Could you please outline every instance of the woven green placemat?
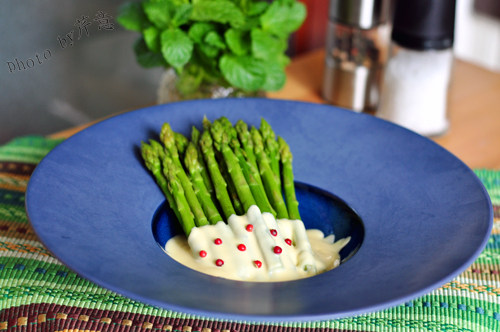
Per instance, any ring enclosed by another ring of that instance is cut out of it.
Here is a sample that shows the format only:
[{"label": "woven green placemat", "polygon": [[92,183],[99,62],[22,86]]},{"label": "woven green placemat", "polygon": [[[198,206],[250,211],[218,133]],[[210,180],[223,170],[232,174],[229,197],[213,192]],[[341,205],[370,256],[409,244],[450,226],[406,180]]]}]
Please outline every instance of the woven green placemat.
[{"label": "woven green placemat", "polygon": [[167,330],[212,332],[224,330],[237,331],[448,331],[500,331],[500,171],[486,170],[474,170],[489,192],[495,210],[495,222],[492,234],[486,247],[474,264],[458,277],[427,295],[393,308],[370,314],[337,320],[290,323],[262,324],[241,321],[235,322],[218,320],[160,309],[129,299],[107,290],[79,277],[63,265],[47,251],[37,239],[28,222],[24,207],[24,194],[28,180],[37,163],[54,147],[62,141],[35,136],[17,138],[0,148],[0,331],[162,331]]}]

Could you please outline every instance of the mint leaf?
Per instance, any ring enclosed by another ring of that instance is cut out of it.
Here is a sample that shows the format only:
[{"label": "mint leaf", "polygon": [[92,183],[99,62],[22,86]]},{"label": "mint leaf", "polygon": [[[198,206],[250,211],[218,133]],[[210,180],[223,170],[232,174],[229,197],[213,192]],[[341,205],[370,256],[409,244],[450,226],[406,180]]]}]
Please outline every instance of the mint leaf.
[{"label": "mint leaf", "polygon": [[228,23],[234,26],[238,26],[244,24],[244,16],[241,10],[230,0],[205,0],[193,2],[193,10],[191,16],[191,20],[202,21],[208,21],[222,23]]},{"label": "mint leaf", "polygon": [[203,55],[209,58],[214,58],[219,54],[219,50],[218,48],[208,44],[202,43],[198,45],[197,45],[199,49]]},{"label": "mint leaf", "polygon": [[164,58],[168,63],[179,71],[181,71],[182,67],[190,60],[192,54],[193,48],[193,43],[189,37],[185,32],[178,28],[175,28],[163,31],[161,35],[161,51]]},{"label": "mint leaf", "polygon": [[286,81],[286,75],[283,67],[279,63],[275,62],[265,62],[264,65],[266,74],[265,81],[263,85],[262,89],[266,91],[276,91],[281,89],[284,85]]},{"label": "mint leaf", "polygon": [[248,34],[246,32],[232,28],[226,31],[224,35],[227,44],[229,48],[234,54],[239,55],[243,55],[248,53],[250,49],[250,42]]},{"label": "mint leaf", "polygon": [[189,21],[192,10],[192,5],[188,3],[184,3],[179,5],[178,5],[175,11],[172,21],[173,26],[177,27],[187,23]]},{"label": "mint leaf", "polygon": [[251,17],[247,17],[244,24],[237,27],[239,30],[248,31],[249,31],[255,28],[260,28],[261,26],[260,20],[260,16],[249,16]]},{"label": "mint leaf", "polygon": [[225,79],[232,85],[247,91],[255,91],[261,89],[266,77],[262,62],[250,56],[235,56],[226,54],[221,57],[219,64],[222,73]]},{"label": "mint leaf", "polygon": [[[189,30],[188,34],[191,39],[196,45],[197,49],[201,55],[210,58],[215,58],[219,53],[219,48],[212,44],[219,43],[214,40],[212,43],[207,43],[205,40],[210,33],[212,32],[217,35],[215,25],[205,22],[198,22],[193,24]],[[214,39],[218,38],[213,36],[207,39]]]},{"label": "mint leaf", "polygon": [[205,35],[204,40],[207,44],[217,48],[220,49],[224,49],[226,48],[226,44],[224,43],[224,39],[215,31],[210,31]]},{"label": "mint leaf", "polygon": [[291,59],[285,54],[280,54],[277,58],[277,62],[280,64],[282,68],[285,68],[291,61]]},{"label": "mint leaf", "polygon": [[155,53],[150,50],[146,44],[143,38],[139,38],[134,44],[134,47],[133,47],[137,62],[143,67],[148,68],[159,66],[164,66],[166,65],[165,61],[160,53]]},{"label": "mint leaf", "polygon": [[278,36],[285,38],[292,32],[299,28],[305,19],[306,15],[306,8],[303,3],[296,1],[290,4],[280,1],[273,1],[264,14],[260,18],[261,24],[263,29]]},{"label": "mint leaf", "polygon": [[167,0],[147,0],[142,3],[142,5],[145,13],[149,20],[156,26],[161,29],[164,29],[168,27],[171,21],[175,11],[174,5],[171,1]]},{"label": "mint leaf", "polygon": [[118,10],[117,22],[126,29],[136,31],[141,31],[143,27],[148,21],[140,3],[136,2],[130,2],[122,5]]},{"label": "mint leaf", "polygon": [[155,26],[151,25],[151,26],[143,30],[143,37],[146,44],[149,49],[154,52],[159,52],[160,50],[160,46],[159,31]]},{"label": "mint leaf", "polygon": [[258,15],[262,13],[268,8],[269,4],[268,2],[263,1],[259,1],[257,2],[251,2],[249,5],[249,7],[247,13],[249,16],[253,16]]},{"label": "mint leaf", "polygon": [[253,29],[251,32],[251,45],[252,53],[256,58],[266,60],[275,60],[281,54],[283,54],[287,47],[287,43],[286,40],[278,38],[268,32],[264,31],[260,29]]},{"label": "mint leaf", "polygon": [[[203,80],[207,82],[211,82],[222,76],[221,72],[218,65],[219,59],[216,57],[208,57],[203,55],[200,51],[200,45],[197,44],[195,50],[193,53],[193,62],[197,66],[199,70],[203,72]],[[193,67],[190,63],[189,68]]]},{"label": "mint leaf", "polygon": [[213,24],[205,22],[198,22],[193,24],[190,28],[188,32],[189,37],[196,43],[202,43],[203,39],[208,32],[211,31],[215,30],[215,26]]}]

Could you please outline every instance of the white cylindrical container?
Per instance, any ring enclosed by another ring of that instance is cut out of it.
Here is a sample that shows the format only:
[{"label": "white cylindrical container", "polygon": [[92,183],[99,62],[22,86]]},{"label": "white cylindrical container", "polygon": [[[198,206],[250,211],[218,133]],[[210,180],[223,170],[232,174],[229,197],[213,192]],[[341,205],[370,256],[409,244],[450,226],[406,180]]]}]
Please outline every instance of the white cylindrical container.
[{"label": "white cylindrical container", "polygon": [[379,107],[376,113],[378,117],[388,120],[425,136],[433,136],[440,135],[446,132],[449,126],[447,114],[448,94],[453,63],[453,45],[455,10],[456,0],[408,0],[396,2],[393,24],[392,39],[389,58],[385,70]]},{"label": "white cylindrical container", "polygon": [[443,134],[448,128],[447,105],[448,95],[453,59],[453,53],[452,49],[422,51],[403,48],[395,46],[394,51],[386,67],[383,82],[383,90],[377,116],[403,126],[424,136],[433,136]]}]

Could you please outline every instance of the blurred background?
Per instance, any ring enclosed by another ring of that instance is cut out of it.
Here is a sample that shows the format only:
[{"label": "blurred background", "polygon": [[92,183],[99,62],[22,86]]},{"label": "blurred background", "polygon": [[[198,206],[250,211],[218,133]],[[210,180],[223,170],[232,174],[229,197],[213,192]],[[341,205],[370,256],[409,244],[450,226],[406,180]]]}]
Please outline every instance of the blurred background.
[{"label": "blurred background", "polygon": [[91,121],[113,113],[154,103],[161,69],[146,70],[137,64],[131,47],[138,36],[134,33],[123,30],[116,22],[116,13],[123,0],[66,1],[62,0],[1,0],[0,8],[0,144],[18,135],[33,134],[46,134]]},{"label": "blurred background", "polygon": [[[52,0],[1,0],[0,8],[0,145],[17,136],[33,134],[45,135],[123,111],[150,105],[156,103],[156,93],[162,69],[144,69],[137,64],[131,47],[137,37],[136,33],[123,30],[116,22],[116,13],[123,0],[100,0],[78,1]],[[456,57],[473,63],[493,71],[500,72],[500,0],[457,0],[455,43],[454,49]],[[290,42],[289,56],[299,56],[312,50],[324,47],[325,43],[329,0],[301,0],[308,6],[308,19]]]}]

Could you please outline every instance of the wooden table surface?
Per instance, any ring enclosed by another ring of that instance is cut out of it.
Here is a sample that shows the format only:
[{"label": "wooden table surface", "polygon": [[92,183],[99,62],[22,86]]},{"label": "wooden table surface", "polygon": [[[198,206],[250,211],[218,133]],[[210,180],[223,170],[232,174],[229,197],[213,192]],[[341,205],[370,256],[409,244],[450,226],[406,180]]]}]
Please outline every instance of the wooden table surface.
[{"label": "wooden table surface", "polygon": [[[451,152],[472,168],[500,169],[500,73],[495,73],[459,60],[455,61],[449,100],[449,112],[450,128],[447,133],[433,140]],[[268,93],[268,97],[275,98],[305,101],[319,103],[325,103],[320,94],[324,64],[324,51],[320,49],[295,58],[287,69],[287,82],[284,88],[278,92]],[[51,135],[55,137],[67,137],[89,125],[76,127]]]}]

